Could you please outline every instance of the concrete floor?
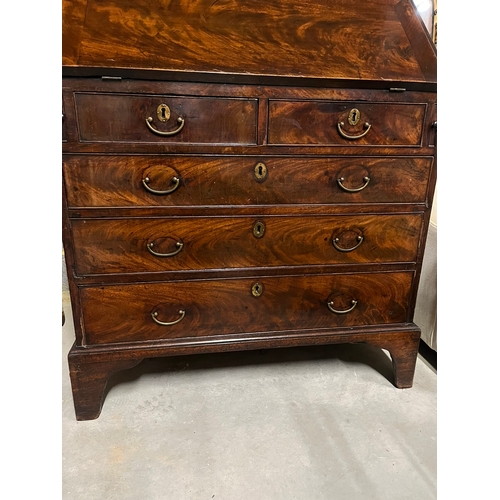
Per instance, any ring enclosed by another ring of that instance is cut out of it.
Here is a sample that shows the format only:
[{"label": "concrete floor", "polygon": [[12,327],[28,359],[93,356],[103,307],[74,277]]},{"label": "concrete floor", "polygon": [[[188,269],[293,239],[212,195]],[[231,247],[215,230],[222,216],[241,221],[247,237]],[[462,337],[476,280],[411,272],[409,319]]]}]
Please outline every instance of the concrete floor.
[{"label": "concrete floor", "polygon": [[336,500],[423,500],[436,498],[437,468],[436,445],[436,369],[419,354],[413,389],[400,390],[393,387],[391,362],[387,352],[365,345],[343,345],[207,355],[145,360],[135,368],[116,374],[110,381],[101,416],[97,420],[80,422],[75,421],[66,357],[75,338],[67,291],[62,297],[66,320],[63,329],[63,417],[63,470],[62,499],[67,500]]}]

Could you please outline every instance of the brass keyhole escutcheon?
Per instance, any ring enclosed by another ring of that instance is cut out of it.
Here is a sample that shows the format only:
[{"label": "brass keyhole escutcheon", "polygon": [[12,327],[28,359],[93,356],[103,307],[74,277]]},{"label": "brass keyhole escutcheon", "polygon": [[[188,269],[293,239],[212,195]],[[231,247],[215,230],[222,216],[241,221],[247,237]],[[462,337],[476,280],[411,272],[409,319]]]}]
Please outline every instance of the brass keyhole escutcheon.
[{"label": "brass keyhole escutcheon", "polygon": [[262,284],[258,282],[257,282],[253,284],[251,288],[251,292],[254,297],[260,297],[262,294],[264,290],[264,288]]},{"label": "brass keyhole escutcheon", "polygon": [[263,182],[267,177],[268,172],[267,168],[265,164],[261,162],[260,162],[255,165],[254,171],[254,175],[257,181]]},{"label": "brass keyhole escutcheon", "polygon": [[264,222],[260,221],[256,221],[253,226],[253,235],[257,238],[261,238],[264,236],[265,230],[265,226]]},{"label": "brass keyhole escutcheon", "polygon": [[170,108],[165,104],[160,104],[157,109],[157,115],[158,119],[162,122],[165,122],[169,120],[170,116]]},{"label": "brass keyhole escutcheon", "polygon": [[353,108],[349,113],[348,117],[348,121],[350,125],[354,126],[358,124],[359,120],[360,120],[361,114],[359,110],[355,108]]}]

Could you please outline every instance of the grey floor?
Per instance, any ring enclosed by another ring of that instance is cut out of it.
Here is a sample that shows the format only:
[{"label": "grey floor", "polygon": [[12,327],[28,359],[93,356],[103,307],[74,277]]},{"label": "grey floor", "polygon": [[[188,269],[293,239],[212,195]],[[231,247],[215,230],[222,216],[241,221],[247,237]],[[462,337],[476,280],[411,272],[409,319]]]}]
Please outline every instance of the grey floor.
[{"label": "grey floor", "polygon": [[368,500],[423,500],[436,498],[437,469],[436,446],[436,369],[419,354],[413,389],[400,390],[393,387],[391,362],[387,352],[364,345],[341,345],[145,360],[135,368],[116,374],[110,381],[101,415],[97,420],[80,422],[75,421],[66,357],[74,338],[69,298],[66,292],[62,300],[67,319],[62,329],[63,385],[63,470],[62,499],[67,500],[286,500]]}]

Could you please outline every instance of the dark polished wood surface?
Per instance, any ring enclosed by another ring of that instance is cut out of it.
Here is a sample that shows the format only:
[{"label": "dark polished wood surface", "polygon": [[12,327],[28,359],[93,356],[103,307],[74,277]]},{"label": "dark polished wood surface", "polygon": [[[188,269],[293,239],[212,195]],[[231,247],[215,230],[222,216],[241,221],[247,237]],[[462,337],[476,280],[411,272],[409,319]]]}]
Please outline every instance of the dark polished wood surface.
[{"label": "dark polished wood surface", "polygon": [[[186,207],[206,206],[290,205],[301,204],[309,205],[376,203],[425,203],[429,176],[432,165],[431,157],[310,157],[262,157],[254,156],[226,157],[140,156],[135,155],[113,156],[96,155],[68,156],[63,159],[64,177],[68,191],[68,202],[70,207]],[[172,189],[175,183],[172,179],[176,177],[180,179],[179,186],[171,193],[160,195],[149,192],[142,182],[146,177],[150,179],[149,186],[159,191]],[[259,170],[258,164],[263,164],[268,174],[262,179],[255,177]],[[369,177],[369,183],[360,191],[347,191],[339,185],[339,179],[347,189],[358,189],[366,184],[365,177]]]},{"label": "dark polished wood surface", "polygon": [[130,345],[103,346],[89,348],[73,346],[68,355],[75,410],[77,420],[90,420],[98,418],[102,409],[106,384],[110,376],[120,370],[134,367],[145,358],[242,350],[278,348],[285,346],[302,346],[344,343],[367,343],[389,351],[393,362],[394,383],[397,388],[412,388],[420,336],[420,330],[413,324],[399,324],[389,331],[384,327],[366,327],[359,330],[355,334],[349,333],[353,328],[338,328],[333,336],[332,331],[316,332],[280,332],[275,334],[244,336],[230,335],[200,339],[194,344],[191,339],[176,339],[172,341],[163,341],[152,344],[144,343],[136,343],[132,349]]},{"label": "dark polished wood surface", "polygon": [[[415,262],[422,221],[421,214],[401,215],[384,215],[376,214],[363,216],[307,217],[199,217],[162,219],[72,220],[72,228],[75,247],[76,271],[78,275],[93,274],[159,272],[186,270],[220,269],[358,263]],[[263,236],[257,239],[252,231],[256,223],[262,223],[265,230]]]},{"label": "dark polished wood surface", "polygon": [[[351,102],[325,102],[308,100],[300,102],[270,101],[269,106],[269,133],[268,140],[269,144],[326,144],[333,145],[338,144],[354,146],[365,145],[385,146],[420,145],[422,133],[422,123],[425,112],[425,104],[378,104]],[[348,121],[349,111],[356,108],[361,116],[357,125],[350,125]],[[342,136],[337,127],[342,124],[342,132],[353,139]],[[371,127],[366,131],[365,123]]]},{"label": "dark polished wood surface", "polygon": [[63,0],[63,235],[76,338],[68,358],[77,420],[98,418],[107,379],[117,371],[131,367],[146,357],[346,342],[367,342],[391,352],[396,387],[412,387],[420,330],[412,322],[436,177],[436,52],[411,0],[322,1],[200,0]]},{"label": "dark polished wood surface", "polygon": [[197,0],[152,2],[148,0],[63,0],[63,66],[70,68],[102,68],[100,75],[107,68],[142,69],[191,73],[313,78],[337,80],[435,82],[435,52],[429,37],[423,39],[424,30],[415,25],[415,10],[410,0],[393,1],[369,0],[338,0],[334,2],[275,0]]},{"label": "dark polished wood surface", "polygon": [[[198,97],[142,96],[115,94],[95,94],[75,93],[75,99],[78,129],[81,142],[134,142],[139,143],[150,142],[218,144],[256,144],[257,100]],[[160,132],[172,132],[179,129],[178,119],[182,118],[184,122],[182,130],[171,136],[159,136],[149,128],[145,120],[152,117],[151,127]],[[165,103],[169,108],[170,118],[164,123],[157,118],[157,108]]]},{"label": "dark polished wood surface", "polygon": [[[351,275],[315,275],[202,281],[195,280],[180,282],[98,287],[84,287],[81,292],[85,343],[89,345],[96,344],[155,340],[169,338],[200,337],[228,334],[287,330],[316,329],[404,322],[407,317],[408,299],[412,273],[382,273]],[[179,311],[185,311],[184,318],[173,326],[157,325],[151,315],[158,312],[158,321],[173,322],[180,319]],[[258,282],[264,290],[259,297],[252,296],[251,287]],[[351,308],[353,299],[357,301],[356,307],[348,313],[343,313]],[[332,301],[332,307],[342,313],[334,313],[326,305]]]},{"label": "dark polished wood surface", "polygon": [[[109,81],[97,79],[65,78],[63,82],[63,97],[67,140],[64,144],[64,152],[87,153],[109,152],[122,153],[232,154],[255,155],[255,145],[261,146],[260,154],[296,155],[301,154],[332,155],[334,146],[336,155],[392,155],[396,154],[421,155],[433,155],[434,130],[432,126],[436,96],[431,92],[385,91],[248,85],[243,86],[229,85],[128,80]],[[356,135],[367,119],[371,127],[366,136],[356,140],[346,140],[338,129],[338,121],[345,121],[352,109],[359,109],[359,122],[355,127],[346,122],[343,128],[348,135]],[[161,131],[176,131],[178,117],[185,119],[183,128],[172,136],[160,136],[148,128],[146,121],[150,116],[152,120],[152,128]],[[162,103],[172,107],[170,119],[162,124],[157,118],[157,109]],[[312,115],[294,112],[297,107],[304,106]],[[280,114],[272,116],[272,106],[277,106]],[[271,140],[284,142],[275,145]],[[191,94],[199,97],[186,99]],[[215,104],[212,111],[208,103]],[[93,112],[86,111],[87,104]],[[77,125],[69,128],[69,122]]]}]

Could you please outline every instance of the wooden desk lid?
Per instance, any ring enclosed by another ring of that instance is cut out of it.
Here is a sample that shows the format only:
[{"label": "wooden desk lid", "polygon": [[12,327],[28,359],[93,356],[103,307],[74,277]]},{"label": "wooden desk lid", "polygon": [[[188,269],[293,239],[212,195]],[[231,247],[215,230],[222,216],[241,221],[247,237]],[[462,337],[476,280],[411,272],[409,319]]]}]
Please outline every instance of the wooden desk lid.
[{"label": "wooden desk lid", "polygon": [[146,72],[180,77],[188,72],[213,81],[270,81],[269,77],[278,77],[320,80],[331,84],[342,81],[361,82],[411,82],[426,85],[436,83],[436,50],[411,0],[67,0],[63,0],[63,75],[99,76],[112,74],[137,75]]}]

